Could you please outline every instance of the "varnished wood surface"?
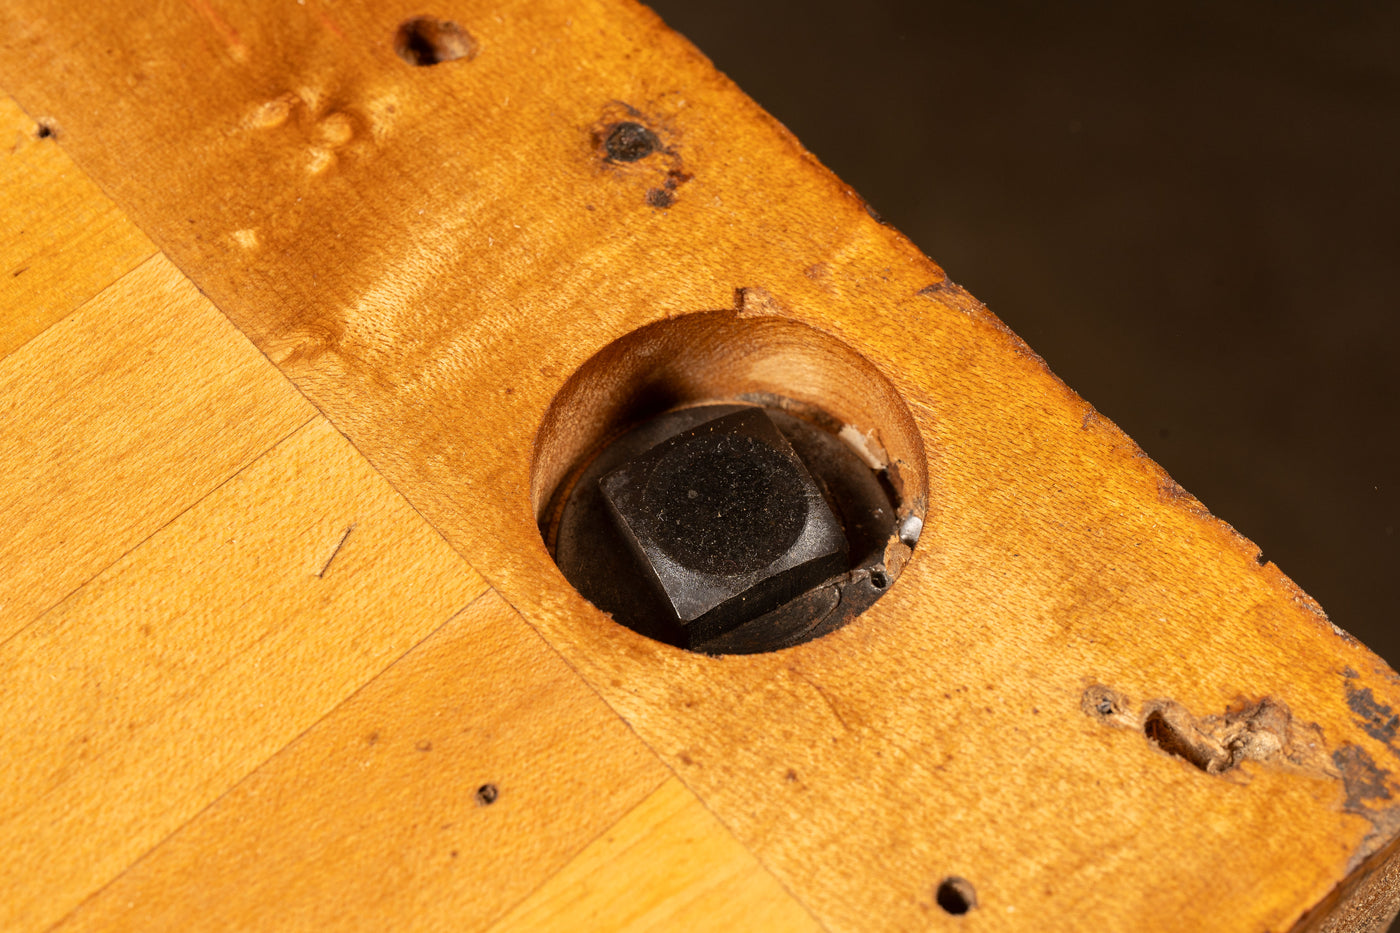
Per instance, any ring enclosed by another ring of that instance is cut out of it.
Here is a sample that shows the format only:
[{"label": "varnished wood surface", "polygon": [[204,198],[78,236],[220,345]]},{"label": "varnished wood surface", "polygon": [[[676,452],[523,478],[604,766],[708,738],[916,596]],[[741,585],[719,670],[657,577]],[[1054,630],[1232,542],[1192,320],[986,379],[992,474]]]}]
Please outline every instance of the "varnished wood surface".
[{"label": "varnished wood surface", "polygon": [[[434,628],[378,633],[404,660],[334,627],[286,663],[289,676],[320,680],[329,654],[342,672],[315,700],[248,677],[227,697],[240,710],[276,693],[289,709],[218,740],[227,767],[193,768],[177,753],[187,714],[204,730],[199,694],[154,700],[138,685],[157,669],[117,639],[11,663],[7,676],[36,678],[52,665],[131,664],[117,703],[171,710],[165,740],[118,742],[134,787],[172,767],[198,789],[153,800],[159,822],[118,855],[79,835],[52,837],[41,806],[18,807],[6,825],[23,852],[7,870],[7,909],[20,927],[135,925],[144,906],[179,927],[201,912],[212,864],[227,870],[226,924],[314,925],[353,916],[344,888],[365,887],[364,918],[419,917],[423,926],[609,917],[663,924],[693,899],[755,897],[777,922],[845,929],[1289,929],[1328,897],[1396,833],[1389,716],[1400,700],[1395,674],[1343,635],[1252,546],[1210,516],[908,243],[885,227],[751,103],[642,9],[622,4],[512,4],[452,10],[478,42],[476,57],[414,70],[393,55],[391,38],[407,7],[168,5],[154,19],[118,3],[93,9],[33,1],[4,10],[0,81],[194,283],[373,464],[341,463],[346,495],[403,496],[423,538],[375,567],[355,609],[397,605],[418,561],[444,559],[433,529],[497,590],[464,614],[446,597]],[[733,307],[737,289],[760,289],[770,300],[742,312],[806,322],[862,352],[907,400],[929,462],[928,529],[902,579],[873,610],[839,633],[778,655],[710,660],[654,644],[613,626],[565,585],[536,534],[530,477],[535,433],[563,382],[606,343],[671,314]],[[7,356],[5,452],[86,442],[105,452],[130,422],[173,447],[133,444],[114,470],[104,459],[7,461],[7,493],[58,483],[8,501],[0,547],[17,540],[12,564],[46,595],[12,623],[17,639],[115,572],[114,595],[188,593],[182,609],[209,625],[230,583],[184,591],[162,577],[204,532],[170,522],[220,484],[315,436],[350,450],[161,257]],[[540,677],[545,698],[600,729],[519,779],[521,811],[502,798],[471,817],[523,819],[512,835],[478,821],[484,840],[538,877],[482,889],[448,870],[423,818],[469,805],[481,763],[527,762],[551,733],[494,751],[461,739],[460,757],[386,749],[384,786],[405,804],[372,826],[349,778],[382,701],[405,731],[424,731],[453,688],[403,673],[461,647],[463,672],[500,670],[447,633],[482,631],[540,657],[511,665],[492,694],[514,710],[528,703],[514,677]],[[1165,710],[1202,744],[1217,740],[1232,714],[1265,700],[1287,711],[1278,747],[1223,774],[1205,773],[1146,740],[1144,722]],[[294,566],[329,581],[360,545],[353,507],[297,525],[292,503],[267,493],[264,523]],[[83,756],[54,744],[64,727],[48,719],[23,726],[32,751],[15,784],[60,806],[83,806],[82,781],[44,791],[40,776]],[[603,162],[596,134],[629,105],[662,136],[668,158],[629,167]],[[236,408],[178,431],[183,378],[202,387],[267,383],[267,393],[209,392]],[[940,912],[933,889],[949,874],[972,882],[979,906],[961,919]],[[84,528],[97,500],[107,535],[86,551],[77,534],[28,530],[47,511]],[[679,858],[675,825],[699,827],[702,869],[655,876],[656,861]],[[571,764],[598,770],[601,794],[554,805]],[[264,619],[288,613],[274,563],[258,563]],[[49,702],[91,717],[109,701],[76,683]],[[88,797],[91,820],[122,837],[132,813]],[[84,360],[43,394],[37,374],[73,353]],[[166,321],[144,315],[152,300],[206,309]],[[126,307],[128,343],[90,336]],[[256,426],[285,410],[290,423],[258,444]],[[334,455],[306,453],[292,472],[334,467]],[[129,638],[134,612],[111,609],[105,623]],[[411,769],[418,761],[451,776],[450,791]],[[1096,686],[1112,693],[1107,715],[1082,701]],[[84,856],[55,872],[49,847]],[[623,897],[630,878],[661,904]],[[221,695],[196,651],[186,662]],[[272,920],[277,901],[305,906]]]},{"label": "varnished wood surface", "polygon": [[[6,418],[0,428],[5,470],[0,552],[8,555],[0,615],[0,706],[7,749],[0,770],[0,928],[9,929],[395,928],[513,928],[501,915],[514,908],[566,928],[609,890],[626,899],[627,879],[656,878],[644,912],[626,914],[627,928],[712,929],[705,917],[747,912],[799,930],[812,921],[623,725],[302,397],[161,256],[154,257],[76,307],[67,298],[106,254],[100,242],[59,240],[75,276],[49,293],[8,292],[5,308],[16,333],[37,332],[0,360]],[[3,246],[54,228],[40,204],[64,211],[81,196],[95,215],[121,217],[28,117],[15,117],[25,143],[9,154],[51,167],[34,173],[3,162],[10,203],[30,206]],[[590,879],[620,851],[632,854],[636,871]],[[500,797],[483,807],[474,792],[488,782]]]}]

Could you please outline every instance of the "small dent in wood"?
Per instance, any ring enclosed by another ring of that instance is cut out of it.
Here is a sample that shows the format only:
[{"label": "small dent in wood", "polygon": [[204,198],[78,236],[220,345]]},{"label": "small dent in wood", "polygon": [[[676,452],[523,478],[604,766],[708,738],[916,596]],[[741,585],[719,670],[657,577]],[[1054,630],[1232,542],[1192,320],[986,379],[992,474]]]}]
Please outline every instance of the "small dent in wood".
[{"label": "small dent in wood", "polygon": [[1269,695],[1255,701],[1238,700],[1221,715],[1195,716],[1182,704],[1168,698],[1146,702],[1135,715],[1126,696],[1098,683],[1087,688],[1081,698],[1081,709],[1090,717],[1110,726],[1138,731],[1154,748],[1188,763],[1206,774],[1223,775],[1250,760],[1318,776],[1339,777],[1325,750],[1321,729],[1315,724],[1297,721],[1283,701]]},{"label": "small dent in wood", "polygon": [[404,21],[397,29],[394,41],[394,50],[400,59],[415,67],[430,66],[457,60],[474,58],[477,52],[477,44],[467,31],[456,22],[425,16],[418,16]]}]

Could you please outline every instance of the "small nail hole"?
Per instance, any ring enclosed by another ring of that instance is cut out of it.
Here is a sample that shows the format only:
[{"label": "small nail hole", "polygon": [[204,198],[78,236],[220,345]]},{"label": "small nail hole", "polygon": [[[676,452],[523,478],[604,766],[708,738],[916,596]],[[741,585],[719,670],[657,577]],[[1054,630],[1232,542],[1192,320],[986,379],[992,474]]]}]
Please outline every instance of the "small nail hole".
[{"label": "small nail hole", "polygon": [[879,571],[875,571],[871,573],[869,580],[872,586],[877,589],[883,589],[888,585],[889,581],[887,575],[883,572]]},{"label": "small nail hole", "polygon": [[55,134],[53,127],[46,123],[40,122],[34,135],[39,139],[46,139],[54,136]]},{"label": "small nail hole", "polygon": [[604,147],[609,160],[620,162],[633,162],[638,161],[652,154],[658,146],[658,139],[649,129],[635,122],[622,122],[612,128],[605,140]]},{"label": "small nail hole", "polygon": [[950,915],[964,915],[976,906],[976,895],[973,887],[967,880],[954,876],[947,878],[939,884],[936,894],[937,905]]},{"label": "small nail hole", "polygon": [[488,783],[483,785],[476,790],[475,797],[476,801],[479,806],[488,806],[496,801],[499,795],[498,788],[493,784]]},{"label": "small nail hole", "polygon": [[476,43],[468,33],[455,22],[427,17],[415,17],[403,22],[396,32],[394,46],[396,54],[404,61],[413,66],[428,66],[475,56]]}]

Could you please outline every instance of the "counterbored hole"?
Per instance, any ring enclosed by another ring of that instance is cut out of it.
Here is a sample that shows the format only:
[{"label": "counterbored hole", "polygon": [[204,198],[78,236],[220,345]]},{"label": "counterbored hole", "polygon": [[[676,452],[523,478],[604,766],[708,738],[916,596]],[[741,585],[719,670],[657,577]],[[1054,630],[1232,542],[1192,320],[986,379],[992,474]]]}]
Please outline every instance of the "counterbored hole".
[{"label": "counterbored hole", "polygon": [[476,50],[476,43],[468,33],[456,22],[421,16],[404,21],[398,28],[394,42],[395,51],[402,60],[413,66],[429,66],[460,59],[474,57]]},{"label": "counterbored hole", "polygon": [[947,913],[953,915],[964,915],[976,906],[976,895],[973,886],[963,878],[951,876],[942,881],[937,889],[936,898],[938,905]]}]

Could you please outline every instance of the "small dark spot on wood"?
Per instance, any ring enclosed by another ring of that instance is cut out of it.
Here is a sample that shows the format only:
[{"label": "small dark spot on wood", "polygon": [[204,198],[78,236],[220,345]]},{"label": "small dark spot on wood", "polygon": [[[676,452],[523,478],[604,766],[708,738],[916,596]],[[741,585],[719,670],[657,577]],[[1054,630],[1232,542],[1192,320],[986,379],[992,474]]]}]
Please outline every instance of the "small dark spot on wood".
[{"label": "small dark spot on wood", "polygon": [[459,854],[458,850],[450,850],[450,858],[454,859],[458,858]]},{"label": "small dark spot on wood", "polygon": [[1341,774],[1347,799],[1345,805],[1347,810],[1360,813],[1367,810],[1367,800],[1388,800],[1392,798],[1386,780],[1391,772],[1379,768],[1366,750],[1354,745],[1347,745],[1332,754],[1333,763]]},{"label": "small dark spot on wood", "polygon": [[636,162],[653,154],[659,146],[659,140],[653,132],[641,124],[629,121],[615,124],[608,133],[604,141],[604,149],[608,160],[618,162]]},{"label": "small dark spot on wood", "polygon": [[433,747],[432,742],[427,740],[418,742],[415,747],[417,751],[425,753],[431,751]]},{"label": "small dark spot on wood", "polygon": [[429,66],[461,59],[469,59],[475,56],[477,49],[476,41],[457,23],[420,15],[405,21],[399,26],[395,36],[394,47],[396,54],[405,62],[414,66]]},{"label": "small dark spot on wood", "polygon": [[1348,666],[1343,669],[1343,676],[1348,679],[1359,679],[1359,673],[1352,668]]},{"label": "small dark spot on wood", "polygon": [[694,763],[691,757],[685,752],[680,752],[678,755],[678,759],[684,764],[688,766],[693,765]]},{"label": "small dark spot on wood", "polygon": [[674,197],[672,193],[662,188],[653,188],[648,190],[646,198],[647,202],[650,206],[663,209],[668,208],[674,203]]},{"label": "small dark spot on wood", "polygon": [[28,270],[29,267],[26,266],[16,270],[12,273],[12,277],[16,277],[16,278]]},{"label": "small dark spot on wood", "polygon": [[488,806],[494,803],[498,799],[499,791],[496,785],[490,783],[481,785],[475,793],[475,799],[478,806]]},{"label": "small dark spot on wood", "polygon": [[798,782],[798,776],[794,769],[788,769],[785,775],[785,780],[790,783]]},{"label": "small dark spot on wood", "polygon": [[35,131],[35,137],[39,139],[56,138],[57,134],[56,128],[52,124],[40,120]]},{"label": "small dark spot on wood", "polygon": [[974,887],[962,877],[950,876],[940,883],[936,892],[936,903],[949,915],[964,915],[976,906],[976,896]]},{"label": "small dark spot on wood", "polygon": [[380,739],[380,734],[376,731],[369,734],[367,738],[367,744],[371,746],[376,745]]},{"label": "small dark spot on wood", "polygon": [[1096,684],[1086,689],[1081,699],[1081,709],[1088,715],[1105,720],[1124,712],[1128,706],[1126,699],[1112,689],[1105,686]]},{"label": "small dark spot on wood", "polygon": [[1357,691],[1347,684],[1347,705],[1355,715],[1357,724],[1371,737],[1385,744],[1391,752],[1400,755],[1400,748],[1396,744],[1397,734],[1400,734],[1400,718],[1390,706],[1379,701],[1369,687]]}]

